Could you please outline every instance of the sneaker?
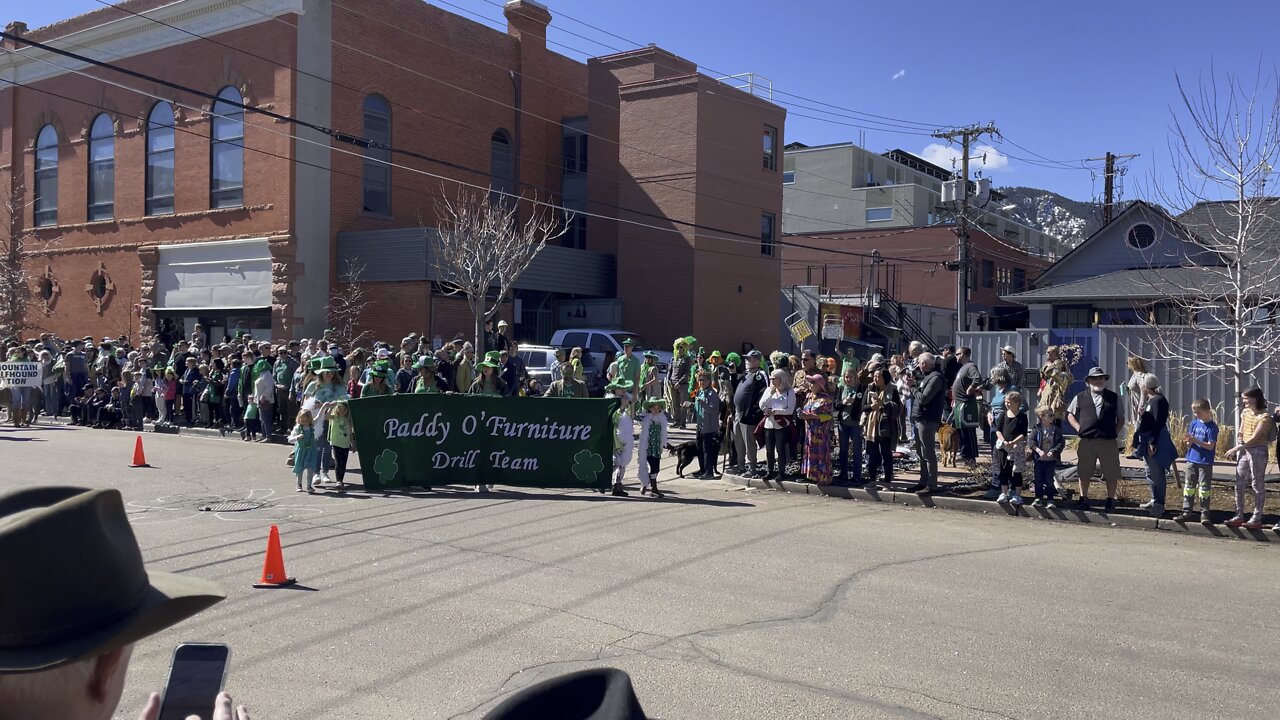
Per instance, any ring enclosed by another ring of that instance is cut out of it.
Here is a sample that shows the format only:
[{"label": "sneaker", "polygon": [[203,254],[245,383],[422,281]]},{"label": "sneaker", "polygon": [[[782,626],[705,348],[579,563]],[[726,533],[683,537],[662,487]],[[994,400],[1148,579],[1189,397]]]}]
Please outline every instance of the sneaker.
[{"label": "sneaker", "polygon": [[1174,519],[1175,522],[1182,523],[1188,523],[1199,519],[1198,514],[1189,509],[1184,509],[1181,514],[1177,515]]},{"label": "sneaker", "polygon": [[998,496],[996,500],[997,504],[1004,504],[1009,503],[1011,499],[1011,495],[1006,492],[1001,492]]},{"label": "sneaker", "polygon": [[626,497],[630,495],[619,485],[615,485],[613,489],[611,494],[616,497]]},{"label": "sneaker", "polygon": [[983,499],[992,500],[996,500],[1003,495],[998,487],[993,487],[984,494]]},{"label": "sneaker", "polygon": [[1164,505],[1158,504],[1153,504],[1148,508],[1148,512],[1151,517],[1160,518],[1165,514],[1165,509]]},{"label": "sneaker", "polygon": [[1116,510],[1116,498],[1108,498],[1105,503],[1104,508],[1104,512],[1112,512]]},{"label": "sneaker", "polygon": [[1255,516],[1245,523],[1242,527],[1249,530],[1262,530],[1262,523],[1259,517]]},{"label": "sneaker", "polygon": [[1056,509],[1057,506],[1052,499],[1048,499],[1043,506],[1046,509]]},{"label": "sneaker", "polygon": [[1080,497],[1074,505],[1074,509],[1078,511],[1087,511],[1091,509],[1091,501],[1086,497]]},{"label": "sneaker", "polygon": [[1023,497],[1019,494],[1014,493],[1010,495],[1009,501],[1011,505],[1015,506],[1020,506],[1024,504]]},{"label": "sneaker", "polygon": [[1150,500],[1142,504],[1138,507],[1143,510],[1148,511],[1154,508],[1156,504],[1154,500]]},{"label": "sneaker", "polygon": [[1046,505],[1046,501],[1040,497],[1036,497],[1031,504],[1032,507],[1037,508],[1044,508]]},{"label": "sneaker", "polygon": [[1245,518],[1240,514],[1237,515],[1226,521],[1225,526],[1232,528],[1240,528],[1246,523]]}]

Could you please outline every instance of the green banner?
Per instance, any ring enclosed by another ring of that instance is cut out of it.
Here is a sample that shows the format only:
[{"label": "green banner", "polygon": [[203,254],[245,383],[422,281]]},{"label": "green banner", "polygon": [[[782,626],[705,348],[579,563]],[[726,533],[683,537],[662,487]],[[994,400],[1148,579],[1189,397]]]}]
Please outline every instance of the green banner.
[{"label": "green banner", "polygon": [[471,395],[407,394],[356,399],[349,403],[364,486],[372,490],[397,487],[489,484],[526,487],[601,489],[609,487],[612,468],[613,441],[611,416],[616,400],[605,399],[509,398]]}]

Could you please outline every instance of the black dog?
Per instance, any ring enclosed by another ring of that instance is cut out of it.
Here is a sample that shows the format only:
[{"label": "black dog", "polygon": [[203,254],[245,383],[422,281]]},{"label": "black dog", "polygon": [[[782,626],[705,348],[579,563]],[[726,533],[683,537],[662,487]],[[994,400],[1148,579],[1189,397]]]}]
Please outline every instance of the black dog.
[{"label": "black dog", "polygon": [[668,444],[667,449],[669,455],[677,458],[677,473],[679,477],[684,478],[683,470],[695,460],[698,456],[698,450],[696,441],[691,440],[676,445]]}]

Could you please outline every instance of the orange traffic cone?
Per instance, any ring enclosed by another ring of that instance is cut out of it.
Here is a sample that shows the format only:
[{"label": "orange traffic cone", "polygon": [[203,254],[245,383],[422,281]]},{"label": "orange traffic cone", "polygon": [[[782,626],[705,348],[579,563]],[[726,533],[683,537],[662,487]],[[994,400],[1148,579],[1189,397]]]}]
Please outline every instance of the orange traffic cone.
[{"label": "orange traffic cone", "polygon": [[252,586],[256,588],[273,588],[291,585],[297,583],[295,578],[287,577],[284,564],[278,528],[276,525],[271,525],[261,581]]},{"label": "orange traffic cone", "polygon": [[133,455],[133,460],[130,467],[137,468],[147,468],[151,466],[146,461],[143,446],[143,440],[140,434],[136,439]]}]

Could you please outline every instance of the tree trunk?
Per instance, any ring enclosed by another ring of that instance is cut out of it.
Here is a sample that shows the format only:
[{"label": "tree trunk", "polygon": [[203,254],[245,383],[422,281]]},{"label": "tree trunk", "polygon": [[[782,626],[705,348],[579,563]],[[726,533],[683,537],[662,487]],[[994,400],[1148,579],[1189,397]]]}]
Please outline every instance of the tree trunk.
[{"label": "tree trunk", "polygon": [[482,308],[473,307],[475,340],[474,343],[478,360],[482,361],[487,348],[485,343],[484,322],[485,320]]}]

